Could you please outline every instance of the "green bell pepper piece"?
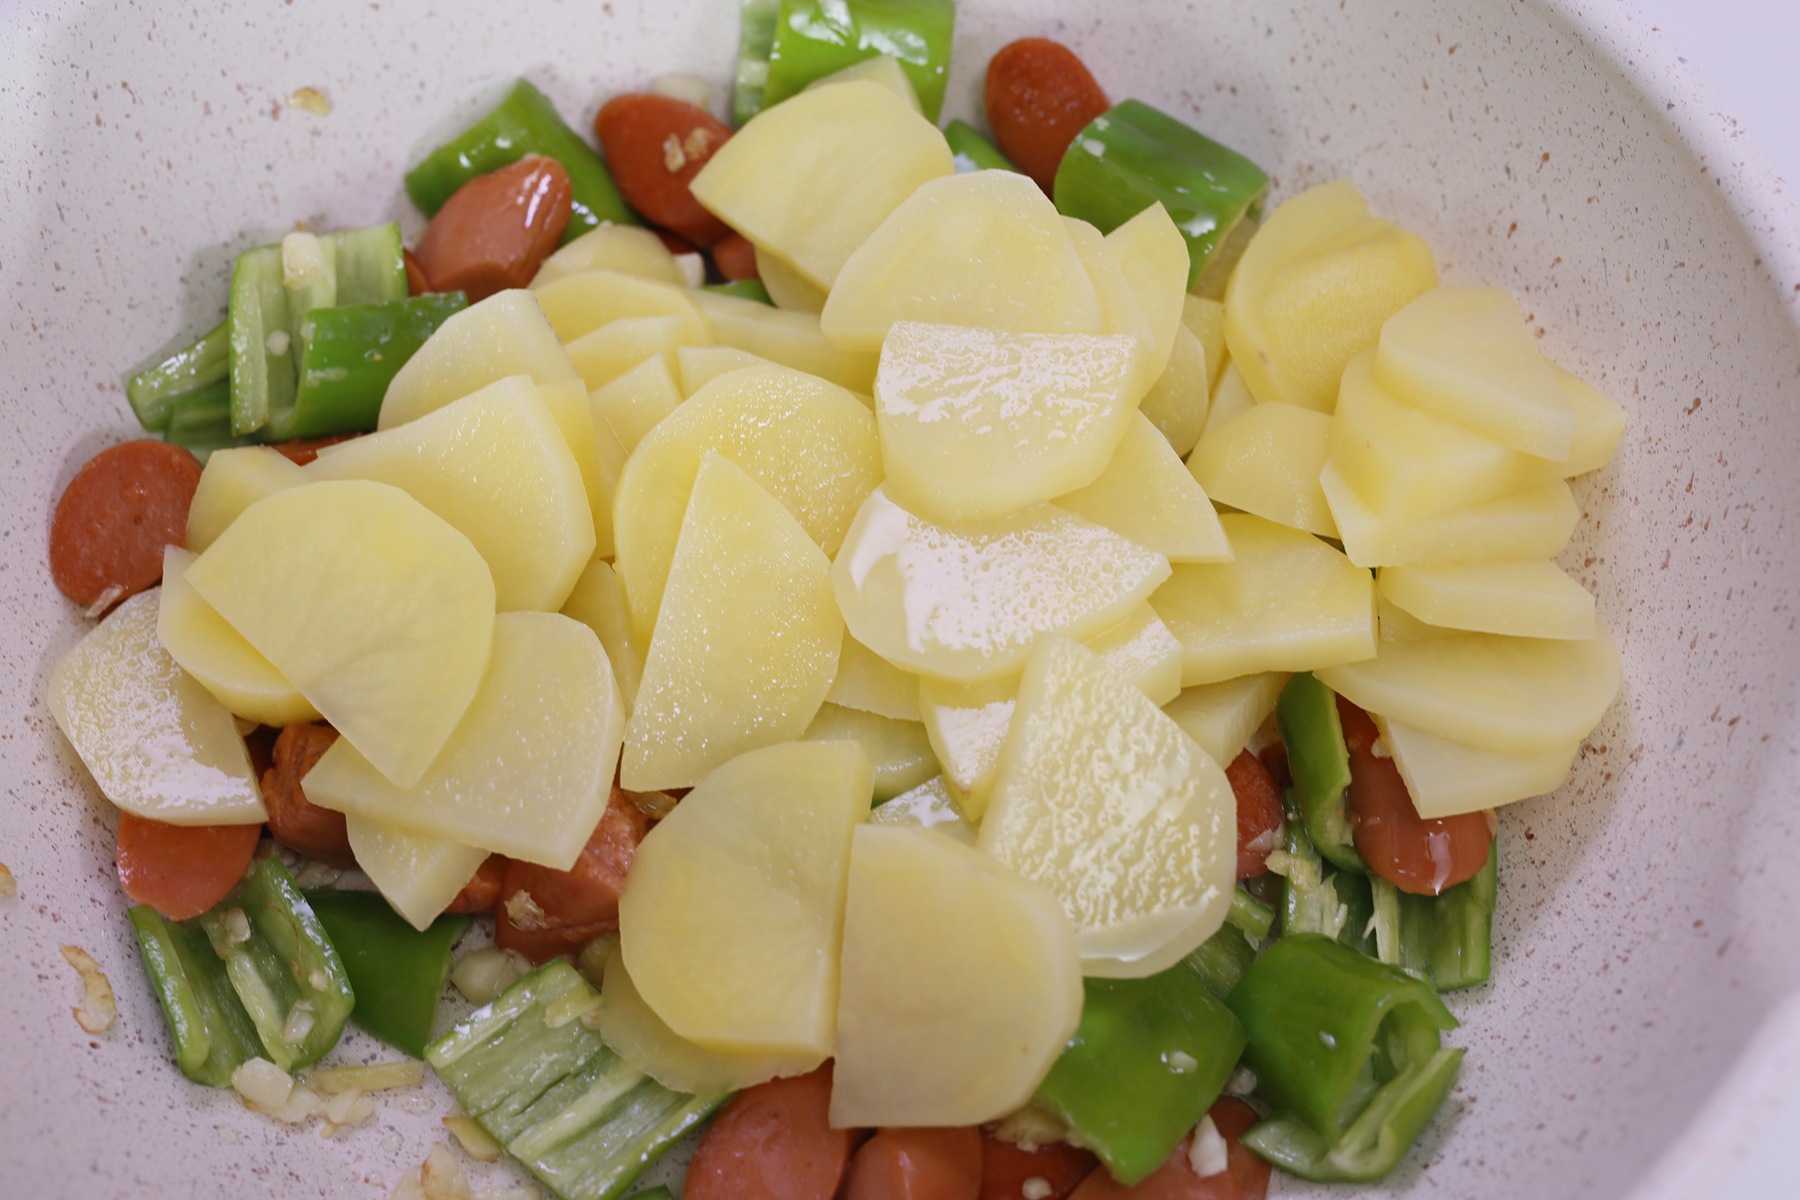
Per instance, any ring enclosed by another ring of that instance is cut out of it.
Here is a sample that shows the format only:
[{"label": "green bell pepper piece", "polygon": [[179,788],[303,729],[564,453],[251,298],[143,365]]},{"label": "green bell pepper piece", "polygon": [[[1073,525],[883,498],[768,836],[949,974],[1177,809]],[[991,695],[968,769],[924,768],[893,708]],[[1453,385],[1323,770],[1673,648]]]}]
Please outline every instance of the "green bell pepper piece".
[{"label": "green bell pepper piece", "polygon": [[416,1058],[422,1058],[431,1034],[438,1003],[450,970],[452,949],[469,925],[468,917],[442,916],[422,932],[400,917],[377,892],[318,890],[305,895],[341,959],[356,1000],[350,1019],[377,1038]]},{"label": "green bell pepper piece", "polygon": [[1367,870],[1355,847],[1347,807],[1347,794],[1351,779],[1348,754],[1333,692],[1308,672],[1294,675],[1284,688],[1278,701],[1276,714],[1306,831],[1320,854],[1342,870]]},{"label": "green bell pepper piece", "polygon": [[1385,880],[1372,877],[1375,957],[1429,981],[1440,992],[1486,983],[1491,970],[1491,930],[1497,895],[1498,842],[1494,843],[1482,868],[1474,877],[1433,897],[1404,893]]},{"label": "green bell pepper piece", "polygon": [[230,364],[229,331],[223,321],[191,344],[182,348],[160,361],[133,374],[126,383],[127,398],[141,425],[148,431],[161,431],[167,426],[173,403],[179,399],[213,387],[228,379]]},{"label": "green bell pepper piece", "polygon": [[863,60],[885,53],[897,58],[915,90],[927,120],[937,122],[945,94],[955,14],[954,0],[782,0],[768,54],[768,73],[760,105],[766,108],[800,92],[809,84]]},{"label": "green bell pepper piece", "polygon": [[229,383],[222,380],[172,400],[163,434],[165,441],[189,449],[204,464],[212,451],[237,445],[242,441],[232,434]]},{"label": "green bell pepper piece", "polygon": [[280,423],[277,439],[306,438],[375,430],[382,400],[391,380],[431,334],[451,315],[468,306],[461,291],[373,303],[314,309],[302,323],[298,354],[298,386],[292,410]]},{"label": "green bell pepper piece", "polygon": [[574,209],[562,240],[566,242],[605,223],[638,224],[640,219],[627,206],[598,154],[564,121],[544,95],[528,81],[520,79],[496,108],[456,137],[433,151],[404,177],[410,199],[429,217],[464,184],[536,152],[558,160],[570,176]]},{"label": "green bell pepper piece", "polygon": [[1311,841],[1301,820],[1288,821],[1284,846],[1287,858],[1283,889],[1282,929],[1284,934],[1311,933],[1327,936],[1350,948],[1374,958],[1376,950],[1370,923],[1375,916],[1370,877],[1359,871],[1342,871],[1325,862]]},{"label": "green bell pepper piece", "polygon": [[779,0],[742,0],[740,12],[740,35],[738,59],[733,81],[732,116],[734,123],[741,126],[761,110],[769,72],[769,56],[772,48],[780,5]]},{"label": "green bell pepper piece", "polygon": [[186,1077],[205,1086],[226,1087],[237,1067],[264,1052],[257,1031],[231,985],[224,962],[215,954],[204,933],[194,924],[169,921],[149,905],[135,905],[129,912],[147,977],[161,1005],[172,1036],[178,1066]]},{"label": "green bell pepper piece", "polygon": [[1256,956],[1256,950],[1245,934],[1228,924],[1187,955],[1179,965],[1204,985],[1220,1000],[1226,999],[1235,988]]},{"label": "green bell pepper piece", "polygon": [[945,127],[944,134],[953,154],[956,173],[988,169],[1017,171],[1017,167],[988,139],[964,121],[954,119]]},{"label": "green bell pepper piece", "polygon": [[1394,1162],[1428,1121],[1444,1091],[1428,1085],[1461,1060],[1455,1052],[1447,1067],[1440,1058],[1440,1034],[1458,1024],[1428,983],[1368,958],[1321,935],[1291,934],[1271,945],[1251,966],[1227,1002],[1249,1036],[1244,1061],[1257,1077],[1259,1091],[1328,1150],[1360,1154],[1359,1146],[1401,1142],[1392,1156]]},{"label": "green bell pepper piece", "polygon": [[1181,965],[1141,979],[1086,979],[1084,1004],[1078,1029],[1038,1090],[1033,1101],[1063,1119],[1120,1183],[1134,1185],[1160,1166],[1221,1093],[1245,1045],[1245,1034],[1237,1018],[1191,970]]},{"label": "green bell pepper piece", "polygon": [[1275,914],[1272,909],[1240,886],[1234,892],[1225,922],[1254,941],[1259,942],[1268,935],[1274,924]]}]

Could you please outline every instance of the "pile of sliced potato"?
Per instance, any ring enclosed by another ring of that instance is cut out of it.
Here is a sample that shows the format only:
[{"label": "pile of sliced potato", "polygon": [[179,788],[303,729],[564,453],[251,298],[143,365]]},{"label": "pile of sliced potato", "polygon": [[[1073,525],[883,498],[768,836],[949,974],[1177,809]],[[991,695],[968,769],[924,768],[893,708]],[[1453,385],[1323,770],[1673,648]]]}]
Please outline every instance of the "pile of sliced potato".
[{"label": "pile of sliced potato", "polygon": [[[600,1028],[624,1056],[674,1088],[723,1091],[837,1058],[833,1119],[852,1124],[957,1124],[998,1117],[1027,1100],[1076,1025],[1083,975],[1142,976],[1171,965],[1220,928],[1235,880],[1235,800],[1221,770],[1264,724],[1289,673],[1309,670],[1373,713],[1425,816],[1464,813],[1553,789],[1618,689],[1619,661],[1585,590],[1554,566],[1578,515],[1566,479],[1607,461],[1624,425],[1618,406],[1544,360],[1506,292],[1441,288],[1424,241],[1372,215],[1347,180],[1294,197],[1252,239],[1221,303],[1186,295],[1183,239],[1159,205],[1109,234],[1066,218],[1022,175],[952,172],[949,149],[899,90],[872,77],[806,91],[749,122],[694,180],[696,197],[753,240],[775,308],[691,287],[682,265],[644,230],[602,226],[556,252],[528,291],[504,292],[451,318],[393,380],[377,432],[297,468],[266,448],[216,453],[200,481],[186,552],[171,552],[161,598],[128,603],[57,669],[51,708],[119,804],[171,820],[258,819],[229,720],[329,719],[344,736],[305,780],[313,800],[348,813],[359,859],[400,911],[421,926],[443,908],[489,850],[566,868],[596,822],[615,771],[628,790],[694,789],[644,840],[623,896],[620,950],[607,969]],[[165,781],[116,749],[181,726],[192,769]],[[156,796],[179,783],[206,801]]]}]

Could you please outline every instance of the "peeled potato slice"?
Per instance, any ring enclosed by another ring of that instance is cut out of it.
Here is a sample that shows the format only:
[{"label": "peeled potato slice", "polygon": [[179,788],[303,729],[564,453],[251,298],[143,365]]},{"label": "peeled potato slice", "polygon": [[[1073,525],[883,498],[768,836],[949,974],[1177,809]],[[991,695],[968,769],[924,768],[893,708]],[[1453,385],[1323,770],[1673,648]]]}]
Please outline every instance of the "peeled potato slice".
[{"label": "peeled potato slice", "polygon": [[826,697],[830,703],[903,721],[918,721],[920,716],[917,677],[893,666],[846,633],[840,654],[838,672]]},{"label": "peeled potato slice", "polygon": [[1154,705],[1163,705],[1176,697],[1181,687],[1183,647],[1150,605],[1142,604],[1120,624],[1085,640],[1084,644],[1147,696]]},{"label": "peeled potato slice", "polygon": [[1176,455],[1184,458],[1193,448],[1205,427],[1210,405],[1209,360],[1204,346],[1193,332],[1183,325],[1176,330],[1168,364],[1147,391],[1139,406],[1139,412],[1160,432]]},{"label": "peeled potato slice", "polygon": [[1593,636],[1595,625],[1594,596],[1548,559],[1508,562],[1384,568],[1377,577],[1377,590],[1382,596],[1420,620],[1439,627],[1526,637],[1582,639]]},{"label": "peeled potato slice", "polygon": [[235,716],[274,727],[317,720],[319,714],[308,700],[186,583],[185,572],[196,556],[180,547],[166,546],[156,633],[166,652]]},{"label": "peeled potato slice", "polygon": [[1105,469],[1090,485],[1055,499],[1058,506],[1105,527],[1168,558],[1171,563],[1228,561],[1232,553],[1210,498],[1161,433],[1141,412],[1133,419]]},{"label": "peeled potato slice", "polygon": [[1166,558],[1047,503],[1002,519],[952,527],[933,524],[905,510],[878,487],[861,508],[832,567],[833,588],[851,634],[889,661],[924,674],[968,683],[1019,671],[1034,644],[1049,633],[1084,638],[1118,623],[1169,575]]},{"label": "peeled potato slice", "polygon": [[1160,202],[1154,203],[1104,237],[1107,250],[1113,255],[1145,319],[1150,333],[1150,345],[1146,347],[1148,378],[1155,379],[1164,373],[1179,332],[1184,328],[1181,321],[1186,293],[1186,241]]},{"label": "peeled potato slice", "polygon": [[628,455],[655,425],[677,408],[684,398],[677,382],[673,364],[676,352],[663,351],[653,354],[591,394],[588,398],[596,422],[605,421]]},{"label": "peeled potato slice", "polygon": [[1218,765],[1133,685],[1091,651],[1065,639],[1050,638],[1033,654],[1024,674],[1015,715],[978,841],[983,851],[1055,893],[1073,925],[1085,975],[1140,978],[1173,965],[1221,926],[1235,886],[1236,808],[1232,790]]},{"label": "peeled potato slice", "polygon": [[689,344],[705,343],[709,333],[706,322],[687,289],[610,270],[594,270],[569,274],[531,292],[560,340],[567,344],[617,321],[657,317],[674,317]]},{"label": "peeled potato slice", "polygon": [[1508,752],[1465,746],[1427,733],[1412,726],[1376,717],[1378,729],[1400,772],[1416,810],[1426,819],[1447,817],[1487,809],[1554,791],[1566,781],[1580,746],[1579,742],[1540,752]]},{"label": "peeled potato slice", "polygon": [[1384,518],[1352,489],[1329,462],[1319,475],[1319,484],[1330,507],[1348,558],[1360,567],[1414,566],[1423,564],[1504,561],[1555,557],[1567,543],[1581,514],[1567,483],[1557,480],[1437,517],[1405,520]]},{"label": "peeled potato slice", "polygon": [[1282,672],[1266,672],[1184,689],[1177,697],[1164,705],[1163,710],[1219,764],[1229,764],[1248,744],[1250,739],[1275,710],[1278,699],[1290,676]]},{"label": "peeled potato slice", "polygon": [[494,582],[486,563],[466,537],[397,487],[366,481],[324,481],[284,490],[251,505],[186,571],[187,582],[294,685],[343,736],[399,787],[416,784],[468,708],[487,665],[494,623]]},{"label": "peeled potato slice", "polygon": [[825,1055],[831,1052],[838,998],[838,961],[853,829],[867,817],[872,785],[870,765],[860,748],[848,743],[790,743],[758,749],[734,758],[702,780],[640,844],[620,900],[621,954],[643,1000],[676,1035],[711,1050],[743,1054]]},{"label": "peeled potato slice", "polygon": [[675,258],[654,231],[640,226],[617,225],[609,223],[591,230],[560,247],[546,259],[531,283],[534,289],[571,274],[591,270],[609,270],[645,279],[677,285],[685,284],[686,278]]},{"label": "peeled potato slice", "polygon": [[827,703],[822,706],[803,736],[803,740],[852,742],[862,747],[874,767],[874,795],[877,803],[886,801],[921,784],[939,773],[939,766],[920,722],[899,720]]},{"label": "peeled potato slice", "polygon": [[[825,379],[863,397],[871,392],[877,368],[878,342],[865,349],[847,349],[836,345],[823,334],[818,315],[774,308],[754,300],[703,290],[692,294],[711,324],[713,336],[721,348],[735,349]],[[684,388],[691,396],[693,389],[684,382]]]},{"label": "peeled potato slice", "polygon": [[157,638],[160,595],[153,589],[128,598],[61,658],[51,675],[45,704],[106,798],[125,812],[175,825],[259,824],[267,818],[248,755],[231,713],[174,662]]},{"label": "peeled potato slice", "polygon": [[276,491],[305,482],[307,477],[300,466],[269,446],[248,446],[215,450],[208,459],[190,505],[184,541],[185,548],[197,554],[202,551],[250,504]]},{"label": "peeled potato slice", "polygon": [[969,846],[975,845],[975,833],[943,776],[939,775],[900,795],[875,807],[868,818],[871,824],[896,824],[933,830]]},{"label": "peeled potato slice", "polygon": [[1213,500],[1294,529],[1334,538],[1339,533],[1318,480],[1327,458],[1332,417],[1294,405],[1276,402],[1259,404],[1201,437],[1187,463],[1192,474]]},{"label": "peeled potato slice", "polygon": [[1011,675],[966,686],[921,676],[919,687],[921,719],[950,791],[970,820],[979,821],[985,812],[1003,748],[1016,707],[1017,677]]},{"label": "peeled potato slice", "polygon": [[595,560],[582,572],[561,611],[591,628],[599,638],[620,688],[628,713],[634,703],[642,673],[644,651],[634,638],[622,586],[611,564]]},{"label": "peeled potato slice", "polygon": [[623,704],[598,638],[583,624],[558,614],[508,613],[494,619],[492,659],[479,689],[446,746],[415,785],[404,789],[389,782],[344,738],[335,741],[304,778],[307,796],[316,804],[420,834],[461,843],[562,870],[572,867],[599,821],[608,800],[624,724]]},{"label": "peeled potato slice", "polygon": [[357,868],[366,874],[397,914],[423,932],[451,903],[474,876],[490,853],[485,849],[464,845],[445,838],[410,832],[386,823],[355,815],[346,815],[346,831]]},{"label": "peeled potato slice", "polygon": [[830,1121],[834,1126],[963,1125],[995,1119],[1019,1108],[1029,1099],[1077,1026],[1082,1002],[1080,967],[1069,925],[1054,896],[965,845],[927,830],[872,823],[855,831],[846,911]]},{"label": "peeled potato slice", "polygon": [[384,430],[414,420],[486,385],[511,376],[526,375],[541,385],[578,381],[579,377],[533,294],[521,288],[499,292],[448,318],[394,376],[384,397],[377,428]]},{"label": "peeled potato slice", "polygon": [[844,627],[832,599],[828,560],[786,509],[730,460],[708,451],[701,462],[682,524],[627,734],[621,783],[635,792],[691,786],[719,765],[750,749],[800,737],[819,710],[835,674]]},{"label": "peeled potato slice", "polygon": [[1551,363],[1552,371],[1570,402],[1575,417],[1569,457],[1561,468],[1565,478],[1602,468],[1610,461],[1621,439],[1627,420],[1625,410],[1592,385]]}]

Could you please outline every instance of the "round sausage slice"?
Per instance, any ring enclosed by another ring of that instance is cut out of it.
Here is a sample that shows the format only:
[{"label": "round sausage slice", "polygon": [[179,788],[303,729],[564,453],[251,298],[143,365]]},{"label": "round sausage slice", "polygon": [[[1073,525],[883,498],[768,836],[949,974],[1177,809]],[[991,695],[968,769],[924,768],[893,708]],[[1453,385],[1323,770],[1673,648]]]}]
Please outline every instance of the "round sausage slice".
[{"label": "round sausage slice", "polygon": [[122,812],[118,829],[115,863],[123,892],[135,903],[148,904],[169,919],[187,920],[207,912],[230,893],[249,867],[263,828],[258,824],[219,826],[175,826]]},{"label": "round sausage slice", "polygon": [[81,468],[57,502],[50,528],[50,565],[55,585],[66,596],[80,605],[107,607],[160,582],[165,545],[183,545],[189,508],[201,474],[201,463],[188,450],[151,438],[120,443],[98,453]]},{"label": "round sausage slice", "polygon": [[525,287],[560,240],[572,214],[572,186],[566,170],[555,159],[534,155],[468,182],[450,197],[431,220],[413,255],[433,292],[464,291],[471,305],[501,290]]},{"label": "round sausage slice", "polygon": [[771,1081],[740,1091],[712,1122],[695,1151],[683,1191],[683,1200],[832,1200],[842,1182],[853,1146],[853,1131],[829,1127],[828,1116],[832,1071],[829,1063],[808,1074]]},{"label": "round sausage slice", "polygon": [[263,775],[261,781],[270,832],[275,839],[315,860],[337,867],[355,866],[344,814],[313,804],[305,795],[301,780],[338,737],[337,731],[325,724],[304,723],[285,726],[273,746],[271,767]]}]

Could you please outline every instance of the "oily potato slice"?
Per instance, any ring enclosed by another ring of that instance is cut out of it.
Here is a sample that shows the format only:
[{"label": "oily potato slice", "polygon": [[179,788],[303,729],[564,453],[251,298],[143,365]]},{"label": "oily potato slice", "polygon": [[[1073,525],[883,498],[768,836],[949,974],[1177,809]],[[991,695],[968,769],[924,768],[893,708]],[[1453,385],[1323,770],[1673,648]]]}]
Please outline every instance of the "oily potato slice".
[{"label": "oily potato slice", "polygon": [[870,824],[896,824],[925,829],[931,829],[966,845],[973,846],[976,839],[975,830],[968,820],[944,777],[938,774],[914,788],[875,807],[869,817]]},{"label": "oily potato slice", "polygon": [[1171,563],[1228,561],[1232,553],[1210,498],[1153,423],[1140,412],[1131,422],[1107,466],[1090,485],[1055,499],[1058,506],[1164,555]]},{"label": "oily potato slice", "polygon": [[758,114],[717,150],[691,182],[690,189],[699,202],[755,244],[776,253],[817,289],[832,289],[843,265],[875,229],[923,183],[953,173],[953,157],[940,131],[891,90],[867,80],[846,82],[797,95]]},{"label": "oily potato slice", "polygon": [[714,380],[691,397],[641,441],[620,477],[615,500],[616,563],[641,643],[649,644],[691,489],[703,455],[714,451],[738,465],[785,507],[826,555],[836,552],[860,504],[880,480],[880,455],[874,418],[856,399],[837,386],[788,368],[773,365],[731,372]]},{"label": "oily potato slice", "polygon": [[803,734],[802,740],[851,742],[860,746],[870,759],[874,771],[873,782],[875,803],[885,802],[941,773],[924,728],[918,721],[899,720],[826,702]]},{"label": "oily potato slice", "polygon": [[1136,414],[1141,343],[1124,335],[1010,333],[962,326],[898,321],[884,341],[875,387],[876,417],[887,486],[896,501],[923,517],[940,522],[982,521],[1017,511],[1092,483],[1106,467]]},{"label": "oily potato slice", "polygon": [[[701,290],[692,295],[710,323],[713,335],[720,348],[733,349],[828,380],[860,396],[870,395],[877,368],[878,343],[863,349],[844,349],[825,337],[818,315],[781,309],[741,297]],[[684,371],[684,391],[691,396],[697,384],[689,384]],[[716,366],[708,365],[713,374],[722,373]]]},{"label": "oily potato slice", "polygon": [[745,367],[771,365],[771,360],[730,345],[678,347],[674,352],[679,390],[683,399],[690,397],[704,385],[720,375]]},{"label": "oily potato slice", "polygon": [[390,383],[382,404],[377,428],[384,430],[411,421],[500,379],[525,374],[541,385],[576,381],[580,378],[532,293],[522,288],[499,292],[448,318],[401,368]]},{"label": "oily potato slice", "polygon": [[566,344],[620,320],[659,317],[676,318],[679,328],[691,339],[688,344],[702,344],[709,339],[709,327],[687,288],[604,269],[572,273],[531,291],[558,338]]},{"label": "oily potato slice", "polygon": [[620,900],[621,954],[644,1002],[676,1035],[710,1050],[741,1054],[826,1056],[831,1050],[838,998],[838,962],[853,830],[868,816],[872,786],[871,766],[860,748],[844,741],[773,744],[735,757],[704,778],[640,843]]},{"label": "oily potato slice", "polygon": [[971,684],[958,684],[923,676],[919,679],[919,702],[922,722],[950,793],[970,821],[979,821],[985,812],[1003,748],[1016,707],[1017,674]]},{"label": "oily potato slice", "polygon": [[892,665],[846,633],[839,657],[838,672],[827,695],[830,703],[903,721],[919,721],[918,677]]},{"label": "oily potato slice", "polygon": [[1253,408],[1256,403],[1235,363],[1228,361],[1215,384],[1200,437],[1212,433]]},{"label": "oily potato slice", "polygon": [[1050,892],[943,834],[896,824],[868,824],[855,831],[850,867],[830,1117],[833,1126],[933,1125],[956,1126],[998,1119],[1027,1102],[1077,1026],[1082,1003],[1081,969],[1069,923]]},{"label": "oily potato slice", "polygon": [[627,734],[621,781],[631,791],[650,791],[690,786],[727,760],[754,748],[801,737],[818,711],[835,675],[844,626],[832,598],[828,559],[785,507],[731,460],[707,450],[702,457],[676,543]]},{"label": "oily potato slice", "polygon": [[156,635],[161,597],[156,589],[129,597],[63,656],[52,671],[45,705],[105,796],[119,808],[145,818],[177,825],[261,824],[267,818],[254,772],[232,714],[172,659]]},{"label": "oily potato slice", "polygon": [[574,619],[552,613],[501,613],[494,621],[491,659],[481,685],[445,747],[414,786],[402,788],[389,781],[344,737],[333,743],[304,778],[307,796],[316,804],[419,834],[460,843],[561,870],[571,868],[598,823],[608,800],[625,720],[622,701],[603,648],[591,630]]},{"label": "oily potato slice", "polygon": [[534,290],[568,275],[591,270],[609,270],[662,283],[681,285],[686,282],[686,276],[672,254],[653,230],[642,226],[617,225],[608,223],[593,229],[561,246],[545,260],[530,285]]},{"label": "oily potato slice", "polygon": [[1049,638],[1032,654],[1023,677],[1012,727],[978,837],[981,849],[1056,895],[1074,927],[1084,975],[1137,978],[1169,968],[1221,926],[1235,886],[1236,801],[1219,765],[1125,677],[1084,647],[1063,638]]},{"label": "oily potato slice", "polygon": [[587,625],[599,638],[620,688],[628,715],[634,703],[643,669],[644,650],[634,636],[622,586],[612,565],[597,559],[585,568],[564,604],[562,613]]},{"label": "oily potato slice", "polygon": [[1561,467],[1565,478],[1601,468],[1608,463],[1616,450],[1627,422],[1626,411],[1597,388],[1551,362],[1552,371],[1570,402],[1574,417],[1569,458]]},{"label": "oily potato slice", "polygon": [[893,501],[884,486],[873,491],[858,513],[831,570],[838,605],[853,636],[890,662],[918,673],[966,683],[1018,672],[1034,644],[1050,633],[1086,638],[1121,621],[1170,574],[1165,557],[1048,503],[992,521],[945,526],[920,518]]},{"label": "oily potato slice", "polygon": [[596,424],[604,422],[612,431],[627,454],[633,451],[644,436],[684,400],[675,371],[675,350],[663,350],[652,354],[605,385],[591,393],[588,398]]},{"label": "oily potato slice", "polygon": [[1227,514],[1221,519],[1237,557],[1225,564],[1184,564],[1175,568],[1173,577],[1156,592],[1150,602],[1184,647],[1183,687],[1271,671],[1296,672],[1374,657],[1376,651],[1373,578],[1328,544],[1308,534],[1247,514]]},{"label": "oily potato slice", "polygon": [[1139,412],[1162,434],[1177,457],[1185,458],[1199,438],[1206,425],[1211,402],[1209,368],[1211,361],[1201,340],[1184,323],[1175,330],[1169,361],[1139,404]]},{"label": "oily potato slice", "polygon": [[440,837],[411,832],[390,824],[362,816],[347,814],[345,820],[348,839],[358,869],[365,873],[396,913],[422,932],[451,904],[480,868],[490,852]]},{"label": "oily potato slice", "polygon": [[1553,558],[1564,549],[1579,519],[1580,509],[1567,482],[1556,480],[1436,517],[1392,520],[1378,513],[1352,489],[1329,461],[1319,475],[1319,484],[1327,500],[1347,556],[1361,568]]},{"label": "oily potato slice", "polygon": [[1318,670],[1318,679],[1365,710],[1451,741],[1478,748],[1525,753],[1547,753],[1580,742],[1598,723],[1619,691],[1621,675],[1618,651],[1602,624],[1591,639],[1579,640],[1529,639],[1465,632],[1427,640],[1380,642],[1380,654],[1364,661]]},{"label": "oily potato slice", "polygon": [[1193,294],[1183,297],[1182,322],[1201,344],[1207,366],[1207,388],[1209,392],[1216,387],[1227,360],[1224,326],[1224,306],[1222,302]]},{"label": "oily potato slice", "polygon": [[1581,639],[1595,635],[1595,604],[1593,595],[1548,559],[1505,562],[1382,568],[1377,577],[1378,594],[1420,620],[1438,627],[1525,637]]},{"label": "oily potato slice", "polygon": [[1138,606],[1124,621],[1087,639],[1083,643],[1155,704],[1160,706],[1173,699],[1181,689],[1183,647],[1149,603]]},{"label": "oily potato slice", "polygon": [[276,493],[249,507],[185,572],[188,583],[288,679],[343,736],[399,787],[414,785],[443,746],[474,696],[489,659],[496,594],[490,568],[467,537],[397,487],[359,480],[314,482]]},{"label": "oily potato slice", "polygon": [[817,314],[822,310],[826,297],[826,291],[814,284],[777,254],[763,247],[756,247],[755,256],[758,279],[762,282],[771,300],[777,308]]},{"label": "oily potato slice", "polygon": [[670,314],[617,317],[569,341],[565,348],[585,387],[590,391],[603,388],[649,357],[669,353],[683,346],[704,345],[711,341],[711,331],[688,317]]},{"label": "oily potato slice", "polygon": [[249,505],[273,492],[305,482],[307,478],[301,467],[270,446],[247,446],[215,450],[208,458],[190,505],[184,540],[185,548],[197,554],[202,551]]},{"label": "oily potato slice", "polygon": [[1159,201],[1105,235],[1105,247],[1114,258],[1134,298],[1149,331],[1147,374],[1151,380],[1160,377],[1165,371],[1178,336],[1185,327],[1182,322],[1186,292],[1186,244],[1184,238]]},{"label": "oily potato slice", "polygon": [[1101,333],[1101,301],[1064,222],[1047,196],[1026,177],[1009,171],[986,170],[936,179],[919,187],[868,238],[843,266],[819,319],[822,331],[835,343],[846,348],[877,351],[894,321],[909,320],[964,325],[1008,332]]},{"label": "oily potato slice", "polygon": [[233,628],[186,582],[185,571],[197,555],[180,547],[168,546],[165,550],[156,635],[169,655],[235,716],[274,727],[317,720],[319,715],[310,702]]},{"label": "oily potato slice", "polygon": [[1283,672],[1263,672],[1187,688],[1163,706],[1163,710],[1219,764],[1229,764],[1249,743],[1251,738],[1275,710],[1278,699],[1290,676]]},{"label": "oily potato slice", "polygon": [[1188,460],[1189,470],[1211,499],[1282,525],[1332,539],[1339,533],[1317,478],[1326,461],[1332,417],[1287,403],[1261,403],[1202,436]]},{"label": "oily potato slice", "polygon": [[1534,752],[1500,751],[1467,746],[1440,738],[1409,725],[1376,716],[1377,727],[1400,772],[1418,814],[1427,820],[1480,811],[1554,791],[1566,781],[1581,743]]},{"label": "oily potato slice", "polygon": [[465,535],[486,561],[492,574],[499,610],[557,611],[596,548],[593,518],[579,468],[537,385],[523,376],[503,379],[405,424],[326,448],[304,470],[314,480],[368,480],[398,487]]}]

